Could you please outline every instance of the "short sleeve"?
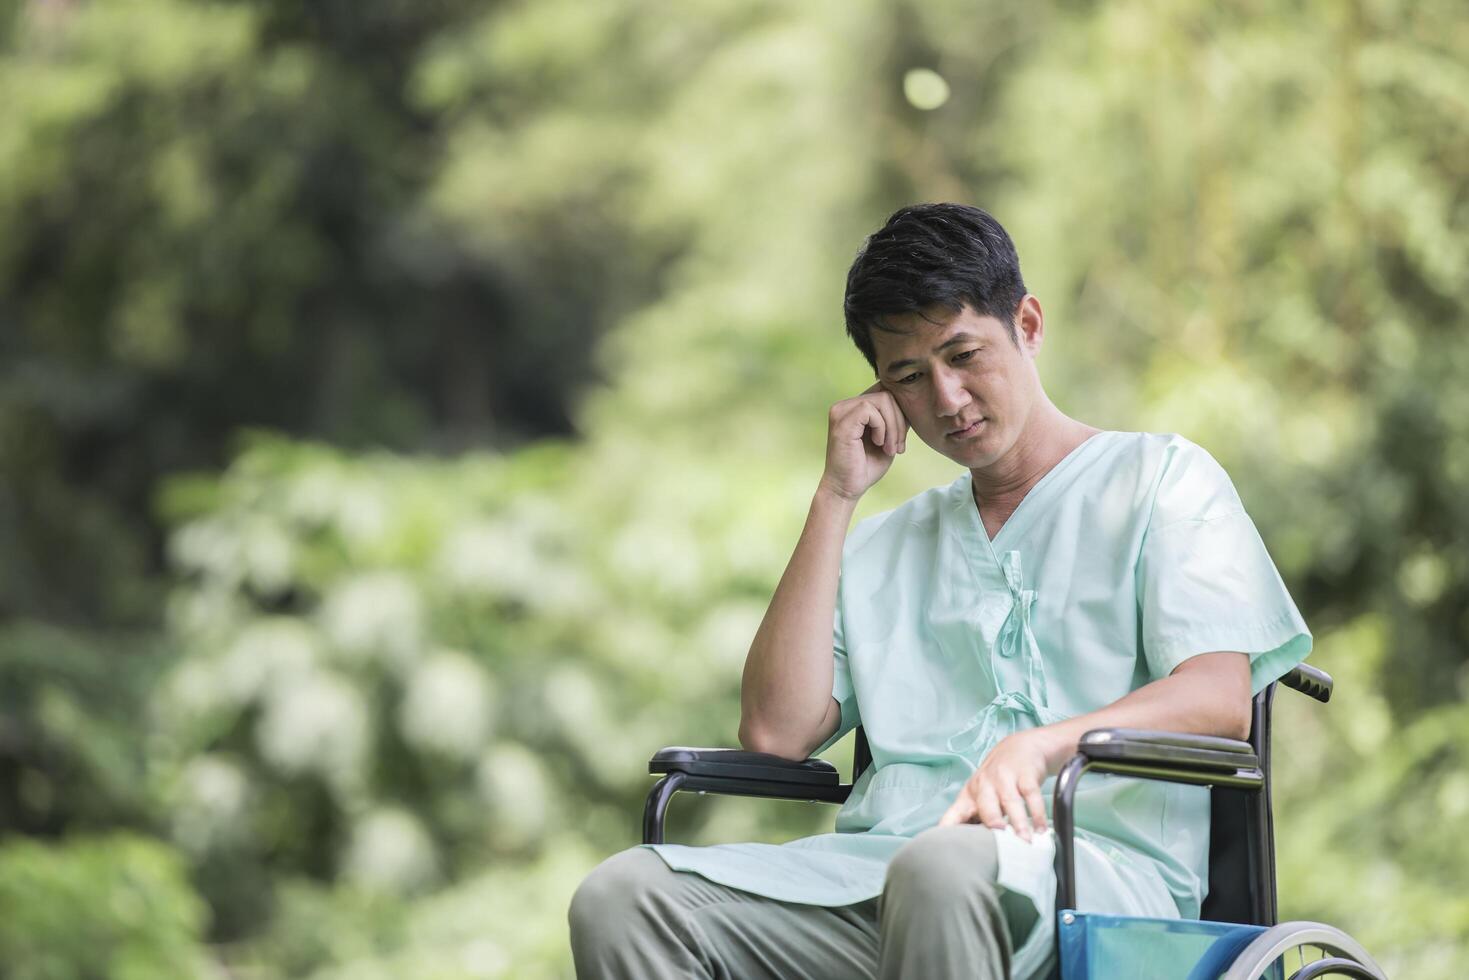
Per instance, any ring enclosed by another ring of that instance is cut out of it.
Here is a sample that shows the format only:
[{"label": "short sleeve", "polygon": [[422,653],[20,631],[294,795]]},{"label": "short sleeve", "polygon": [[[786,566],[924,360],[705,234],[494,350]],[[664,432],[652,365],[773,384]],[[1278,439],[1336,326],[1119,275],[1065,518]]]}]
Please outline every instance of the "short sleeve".
[{"label": "short sleeve", "polygon": [[860,723],[856,696],[851,677],[843,629],[840,588],[834,616],[833,639],[833,675],[832,696],[840,705],[840,721],[835,733],[810,753],[813,757],[827,750]]},{"label": "short sleeve", "polygon": [[1166,461],[1140,554],[1137,579],[1143,650],[1150,675],[1155,679],[1167,676],[1180,664],[1195,655],[1218,651],[1243,652],[1251,658],[1251,694],[1255,694],[1305,659],[1312,647],[1312,636],[1288,592],[1252,520],[1245,511],[1226,473],[1203,449],[1186,443]]}]

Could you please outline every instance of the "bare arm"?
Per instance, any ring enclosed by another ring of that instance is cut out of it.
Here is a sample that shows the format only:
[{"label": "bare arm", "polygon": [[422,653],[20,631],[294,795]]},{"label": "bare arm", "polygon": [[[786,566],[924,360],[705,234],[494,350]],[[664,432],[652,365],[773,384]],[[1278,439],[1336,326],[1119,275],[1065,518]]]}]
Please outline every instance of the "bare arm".
[{"label": "bare arm", "polygon": [[843,543],[859,497],[886,473],[896,455],[904,450],[907,424],[891,395],[876,385],[856,397],[835,404],[829,415],[826,467],[798,542],[750,648],[743,673],[739,741],[744,748],[801,760],[838,729],[841,714],[833,696],[833,627]]},{"label": "bare arm", "polygon": [[1238,652],[1216,652],[1194,656],[1180,665],[1167,677],[1151,682],[1103,708],[1047,726],[1018,732],[1002,740],[985,758],[941,820],[940,826],[976,821],[998,830],[1008,823],[1023,837],[1029,839],[1032,826],[1041,831],[1047,827],[1040,784],[1076,753],[1080,736],[1093,729],[1111,727],[1139,728],[1245,739],[1249,732],[1251,707],[1249,657]]},{"label": "bare arm", "polygon": [[1194,656],[1182,663],[1167,677],[1146,684],[1106,707],[1041,728],[1047,735],[1047,760],[1054,772],[1076,753],[1081,735],[1096,728],[1122,727],[1219,736],[1243,740],[1248,738],[1251,718],[1249,658],[1243,653],[1217,652]]},{"label": "bare arm", "polygon": [[745,748],[800,760],[838,729],[840,709],[831,694],[833,680],[832,631],[842,547],[856,502],[821,488],[813,499],[805,526],[750,649],[742,676],[742,714],[738,740]]}]

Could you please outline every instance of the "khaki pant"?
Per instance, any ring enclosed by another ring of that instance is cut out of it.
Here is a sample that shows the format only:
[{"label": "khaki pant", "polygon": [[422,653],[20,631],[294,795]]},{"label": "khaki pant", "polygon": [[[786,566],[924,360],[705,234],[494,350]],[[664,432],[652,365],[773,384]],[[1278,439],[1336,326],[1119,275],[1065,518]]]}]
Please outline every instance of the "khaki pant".
[{"label": "khaki pant", "polygon": [[867,901],[835,908],[781,902],[721,885],[692,873],[671,871],[655,852],[638,846],[614,855],[589,874],[572,899],[569,916],[576,973],[581,980],[661,980],[665,978],[717,978],[721,980],[894,978],[1008,980],[1012,951],[1037,920],[1030,901],[998,887],[996,850],[992,832],[978,824],[926,830],[901,848],[889,866],[882,895]]}]

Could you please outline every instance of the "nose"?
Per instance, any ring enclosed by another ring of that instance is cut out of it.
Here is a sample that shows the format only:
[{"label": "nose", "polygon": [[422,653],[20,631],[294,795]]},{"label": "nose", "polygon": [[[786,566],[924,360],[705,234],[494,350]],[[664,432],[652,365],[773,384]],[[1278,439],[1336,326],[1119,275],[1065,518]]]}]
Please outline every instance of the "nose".
[{"label": "nose", "polygon": [[973,400],[957,375],[943,371],[937,371],[934,375],[934,402],[937,413],[940,417],[955,416]]}]

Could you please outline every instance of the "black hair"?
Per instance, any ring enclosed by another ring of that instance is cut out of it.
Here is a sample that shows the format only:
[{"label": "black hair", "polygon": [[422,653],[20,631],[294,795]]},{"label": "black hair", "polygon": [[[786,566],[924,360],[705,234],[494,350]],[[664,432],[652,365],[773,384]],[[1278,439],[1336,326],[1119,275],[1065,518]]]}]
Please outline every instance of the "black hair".
[{"label": "black hair", "polygon": [[992,316],[1008,325],[1012,342],[1018,343],[1013,316],[1026,292],[1014,244],[1004,228],[988,213],[976,207],[952,203],[929,203],[902,207],[889,217],[883,227],[866,239],[848,272],[844,304],[847,334],[877,372],[876,357],[871,331],[903,332],[887,319],[895,314],[916,314],[936,323],[927,312],[937,307],[957,316],[967,304],[976,314]]}]

